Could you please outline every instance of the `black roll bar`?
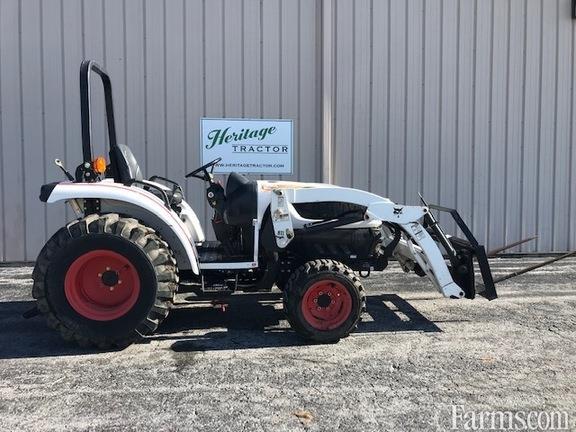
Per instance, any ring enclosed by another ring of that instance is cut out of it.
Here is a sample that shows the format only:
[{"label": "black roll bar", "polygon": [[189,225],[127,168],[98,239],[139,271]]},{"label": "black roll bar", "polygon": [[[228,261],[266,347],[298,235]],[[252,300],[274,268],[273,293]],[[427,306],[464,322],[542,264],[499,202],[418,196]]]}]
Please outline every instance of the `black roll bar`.
[{"label": "black roll bar", "polygon": [[99,75],[102,81],[105,99],[105,104],[108,133],[110,148],[111,149],[117,146],[117,140],[113,107],[112,88],[109,76],[105,70],[95,62],[91,60],[85,60],[81,63],[80,72],[80,88],[81,110],[83,163],[89,163],[93,160],[92,149],[91,113],[90,92],[91,88],[90,83],[91,73],[94,72]]}]

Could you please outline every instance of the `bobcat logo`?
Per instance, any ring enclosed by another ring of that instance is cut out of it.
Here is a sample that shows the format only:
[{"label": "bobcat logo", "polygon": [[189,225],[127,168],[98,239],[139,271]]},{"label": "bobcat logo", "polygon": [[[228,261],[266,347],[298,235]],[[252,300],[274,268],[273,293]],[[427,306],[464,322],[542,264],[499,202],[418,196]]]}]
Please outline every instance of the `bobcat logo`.
[{"label": "bobcat logo", "polygon": [[403,213],[403,207],[394,207],[393,212],[394,215],[399,215]]}]

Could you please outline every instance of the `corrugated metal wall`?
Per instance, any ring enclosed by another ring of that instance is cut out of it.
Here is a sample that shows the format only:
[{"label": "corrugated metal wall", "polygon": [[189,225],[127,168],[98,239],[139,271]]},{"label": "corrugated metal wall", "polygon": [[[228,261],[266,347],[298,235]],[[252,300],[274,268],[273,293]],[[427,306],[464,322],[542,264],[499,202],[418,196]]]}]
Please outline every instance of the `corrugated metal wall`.
[{"label": "corrugated metal wall", "polygon": [[[332,171],[335,183],[369,189],[400,202],[416,203],[419,190],[431,201],[459,208],[481,240],[495,246],[537,233],[540,240],[523,248],[524,252],[576,249],[576,189],[573,185],[576,155],[573,150],[575,33],[568,0],[326,0],[332,5],[332,38],[322,38],[322,0],[293,0],[0,0],[0,261],[33,260],[42,244],[66,219],[64,206],[46,206],[38,201],[39,185],[62,177],[51,161],[60,156],[72,170],[81,158],[78,70],[82,58],[93,58],[109,69],[114,85],[119,138],[131,146],[147,175],[162,174],[183,181],[184,173],[198,165],[199,118],[203,116],[294,118],[297,172],[292,179],[321,180],[322,58],[332,58],[333,88],[329,99],[333,131]],[[186,181],[187,198],[207,223],[207,212],[201,183]],[[102,113],[98,113],[93,133],[102,150],[106,139]],[[322,57],[322,41],[331,40],[331,55]],[[102,96],[95,92],[96,103],[102,105]]]},{"label": "corrugated metal wall", "polygon": [[524,252],[576,249],[576,154],[573,150],[575,113],[574,106],[574,21],[570,19],[571,1],[564,0],[337,0],[334,8],[335,40],[334,176],[336,183],[369,189],[399,202],[418,203],[418,190],[430,201],[458,208],[481,240],[494,247],[536,234],[540,239],[523,247]]},{"label": "corrugated metal wall", "polygon": [[[184,182],[184,174],[199,165],[199,119],[203,117],[294,118],[296,154],[294,179],[320,180],[320,156],[321,130],[318,81],[320,82],[319,4],[315,1],[240,0],[168,1],[142,0],[0,0],[0,164],[2,186],[0,190],[0,261],[34,260],[44,241],[68,219],[63,205],[45,205],[38,200],[39,186],[46,182],[63,178],[51,161],[60,156],[72,171],[81,160],[78,68],[83,58],[95,59],[107,69],[113,81],[119,141],[130,144],[146,175],[159,174]],[[185,181],[187,198],[207,224],[204,190],[200,180]],[[102,153],[106,140],[103,111],[99,111],[94,123],[94,138]],[[102,106],[103,99],[98,90],[93,95],[97,106]]]}]

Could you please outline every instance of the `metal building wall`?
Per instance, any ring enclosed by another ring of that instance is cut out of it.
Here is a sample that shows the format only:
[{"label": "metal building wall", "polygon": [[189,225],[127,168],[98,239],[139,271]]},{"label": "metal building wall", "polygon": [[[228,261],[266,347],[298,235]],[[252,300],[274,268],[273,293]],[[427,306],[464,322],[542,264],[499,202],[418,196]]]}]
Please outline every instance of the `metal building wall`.
[{"label": "metal building wall", "polygon": [[[576,249],[576,188],[573,184],[576,156],[573,150],[575,31],[570,15],[570,0],[35,0],[0,0],[0,261],[33,260],[44,240],[68,218],[64,206],[46,206],[38,201],[38,185],[62,178],[51,160],[59,155],[72,169],[80,159],[78,69],[81,58],[94,58],[108,68],[113,80],[120,141],[129,143],[147,174],[168,175],[184,182],[183,174],[198,165],[199,118],[203,116],[294,118],[297,157],[295,179],[320,180],[322,129],[332,144],[330,168],[335,183],[369,189],[400,202],[416,204],[419,190],[431,201],[458,208],[482,240],[493,246],[537,233],[541,238],[521,250],[544,251]],[[202,185],[194,180],[185,182],[188,198],[207,224],[207,213]],[[333,78],[328,96],[321,103],[323,58]],[[106,137],[101,112],[95,120],[94,135],[103,152]],[[95,92],[96,103],[102,105],[101,94]]]},{"label": "metal building wall", "polygon": [[[187,197],[209,227],[203,185],[197,180],[184,181],[184,174],[199,165],[199,119],[203,117],[294,118],[296,154],[294,179],[320,180],[320,160],[319,53],[319,3],[315,1],[205,0],[0,0],[0,261],[34,260],[41,246],[68,218],[64,205],[45,205],[38,200],[39,188],[42,183],[61,179],[62,175],[52,162],[55,157],[61,157],[72,171],[81,160],[78,68],[83,58],[95,59],[107,69],[113,81],[119,141],[131,146],[145,173],[168,176],[184,183]],[[103,112],[99,110],[93,126],[94,139],[102,155],[106,140]],[[101,107],[103,102],[100,92],[94,91],[95,104]]]},{"label": "metal building wall", "polygon": [[575,36],[570,0],[336,0],[333,6],[333,60],[335,69],[333,99],[333,177],[336,183],[369,189],[399,202],[417,204],[420,190],[429,201],[458,208],[480,239],[492,247],[537,234],[540,239],[523,247],[523,251],[558,251],[576,248],[576,153],[574,149],[574,74]]}]

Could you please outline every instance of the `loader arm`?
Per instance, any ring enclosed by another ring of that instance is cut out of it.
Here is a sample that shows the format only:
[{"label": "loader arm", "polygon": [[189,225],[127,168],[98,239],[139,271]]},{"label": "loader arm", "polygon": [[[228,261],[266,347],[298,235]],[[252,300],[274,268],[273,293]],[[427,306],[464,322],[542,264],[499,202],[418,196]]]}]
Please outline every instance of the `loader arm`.
[{"label": "loader arm", "polygon": [[[461,259],[459,251],[456,251],[449,239],[442,231],[431,214],[428,206],[409,206],[399,205],[386,198],[364,191],[323,184],[321,188],[313,187],[290,188],[287,184],[286,188],[273,189],[271,196],[271,209],[277,244],[282,248],[289,244],[301,224],[292,204],[331,201],[350,203],[366,207],[364,222],[379,221],[395,225],[401,228],[402,237],[394,251],[395,255],[418,264],[435,286],[447,298],[473,298],[473,287],[460,286],[456,281],[442,254],[439,243],[446,249],[452,267],[457,269],[457,259]],[[496,297],[491,279],[491,275],[483,248],[476,241],[460,218],[458,222],[464,232],[470,234],[469,240],[474,246],[474,252],[478,259],[488,293],[487,298],[491,299]],[[344,227],[356,221],[328,221],[324,224],[330,224],[334,227]],[[469,280],[474,281],[473,268]],[[427,226],[432,226],[433,230],[429,232]]]},{"label": "loader arm", "polygon": [[429,209],[424,206],[403,206],[384,201],[370,203],[366,212],[372,218],[380,219],[384,222],[396,224],[401,227],[405,237],[396,248],[395,253],[410,259],[418,264],[437,288],[445,297],[454,298],[462,298],[465,294],[464,290],[454,281],[438,245],[432,237],[420,222],[429,214]]}]

